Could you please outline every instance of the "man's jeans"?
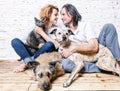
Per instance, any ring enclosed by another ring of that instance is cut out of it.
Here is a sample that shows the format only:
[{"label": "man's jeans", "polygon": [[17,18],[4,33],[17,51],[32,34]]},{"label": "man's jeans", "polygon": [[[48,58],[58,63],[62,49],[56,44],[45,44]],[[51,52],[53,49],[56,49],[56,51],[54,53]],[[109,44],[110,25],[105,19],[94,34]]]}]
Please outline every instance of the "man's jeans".
[{"label": "man's jeans", "polygon": [[[105,24],[103,27],[103,28],[99,36],[98,41],[99,43],[109,48],[115,58],[118,60],[120,59],[120,47],[118,41],[118,36],[115,28],[113,24]],[[99,68],[97,67],[95,63],[84,62],[85,67],[80,71],[83,72],[100,72]],[[74,62],[68,59],[64,59],[63,61],[62,59],[63,68],[66,70],[64,71],[71,72],[74,68],[76,66]]]},{"label": "man's jeans", "polygon": [[108,48],[109,48],[109,49],[112,53],[114,57],[118,60],[120,60],[120,48],[118,40],[118,36],[116,30],[116,29],[113,24],[108,24],[104,25],[104,26],[99,36],[98,41],[98,42]]}]

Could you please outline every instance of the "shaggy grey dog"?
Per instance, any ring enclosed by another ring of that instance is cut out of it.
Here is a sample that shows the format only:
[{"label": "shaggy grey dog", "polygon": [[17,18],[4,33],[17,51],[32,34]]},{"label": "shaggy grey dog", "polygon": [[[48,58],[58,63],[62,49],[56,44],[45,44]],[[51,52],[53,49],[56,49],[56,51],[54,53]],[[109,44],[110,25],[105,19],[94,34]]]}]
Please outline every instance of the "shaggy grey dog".
[{"label": "shaggy grey dog", "polygon": [[[46,42],[44,38],[39,34],[35,31],[35,27],[29,34],[26,41],[28,46],[30,46],[32,48],[38,48],[36,47],[40,44],[38,43],[45,43]],[[40,20],[35,17],[34,19],[35,21],[35,25],[39,27],[42,27],[44,31],[45,29],[45,24],[43,20]]]}]

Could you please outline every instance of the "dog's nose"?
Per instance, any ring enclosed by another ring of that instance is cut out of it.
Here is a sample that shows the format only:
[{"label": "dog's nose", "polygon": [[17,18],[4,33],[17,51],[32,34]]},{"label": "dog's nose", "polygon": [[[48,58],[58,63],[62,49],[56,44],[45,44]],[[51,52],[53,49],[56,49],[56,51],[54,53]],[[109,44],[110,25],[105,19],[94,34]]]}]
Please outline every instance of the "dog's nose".
[{"label": "dog's nose", "polygon": [[64,35],[63,40],[64,41],[67,39]]},{"label": "dog's nose", "polygon": [[45,91],[50,89],[50,85],[48,83],[44,83],[43,86],[43,87]]}]

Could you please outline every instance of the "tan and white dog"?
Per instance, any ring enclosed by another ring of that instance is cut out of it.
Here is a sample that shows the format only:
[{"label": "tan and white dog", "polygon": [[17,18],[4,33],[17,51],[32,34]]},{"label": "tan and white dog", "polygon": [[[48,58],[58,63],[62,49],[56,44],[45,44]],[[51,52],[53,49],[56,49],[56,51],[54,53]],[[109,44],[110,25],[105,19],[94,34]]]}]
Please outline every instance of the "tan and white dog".
[{"label": "tan and white dog", "polygon": [[[110,71],[118,74],[119,76],[120,74],[120,67],[116,60],[113,56],[109,49],[108,48],[103,46],[104,45],[99,44],[99,49],[97,53],[93,54],[88,54],[74,53],[67,58],[70,59],[75,62],[76,65],[75,70],[74,68],[72,72],[66,81],[64,82],[63,86],[66,87],[70,85],[72,83],[73,79],[76,75],[84,66],[83,61],[93,62],[97,61],[97,63],[96,63],[99,68],[103,70]],[[70,47],[70,46],[75,44],[75,43],[69,40],[69,36],[72,34],[73,34],[71,30],[69,29],[67,29],[63,30],[56,27],[56,29],[55,27],[51,33],[52,34],[53,34],[56,36],[56,40],[60,43],[60,47]]]},{"label": "tan and white dog", "polygon": [[27,65],[29,68],[32,68],[34,74],[34,78],[38,83],[38,88],[39,88],[44,91],[47,91],[51,89],[52,87],[52,81],[53,81],[58,77],[65,74],[65,72],[63,68],[62,67],[61,61],[62,57],[60,54],[61,53],[56,52],[52,52],[50,53],[46,53],[42,54],[34,61],[29,62]]}]

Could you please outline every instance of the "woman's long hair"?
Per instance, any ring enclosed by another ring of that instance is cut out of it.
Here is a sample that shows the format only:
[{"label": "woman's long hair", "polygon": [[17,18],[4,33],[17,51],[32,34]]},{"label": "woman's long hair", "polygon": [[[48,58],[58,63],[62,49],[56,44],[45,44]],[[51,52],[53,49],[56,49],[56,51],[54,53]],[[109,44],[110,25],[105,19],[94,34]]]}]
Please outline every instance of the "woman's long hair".
[{"label": "woman's long hair", "polygon": [[61,8],[65,8],[67,13],[68,13],[72,16],[72,20],[73,26],[77,26],[78,24],[78,20],[79,22],[82,18],[82,17],[79,13],[75,6],[74,6],[71,4],[66,4]]},{"label": "woman's long hair", "polygon": [[45,6],[40,10],[39,18],[40,16],[40,20],[41,18],[45,23],[45,27],[47,27],[50,20],[50,17],[53,11],[53,9],[57,9],[55,10],[59,11],[58,7],[57,7],[53,5],[49,4]]}]

